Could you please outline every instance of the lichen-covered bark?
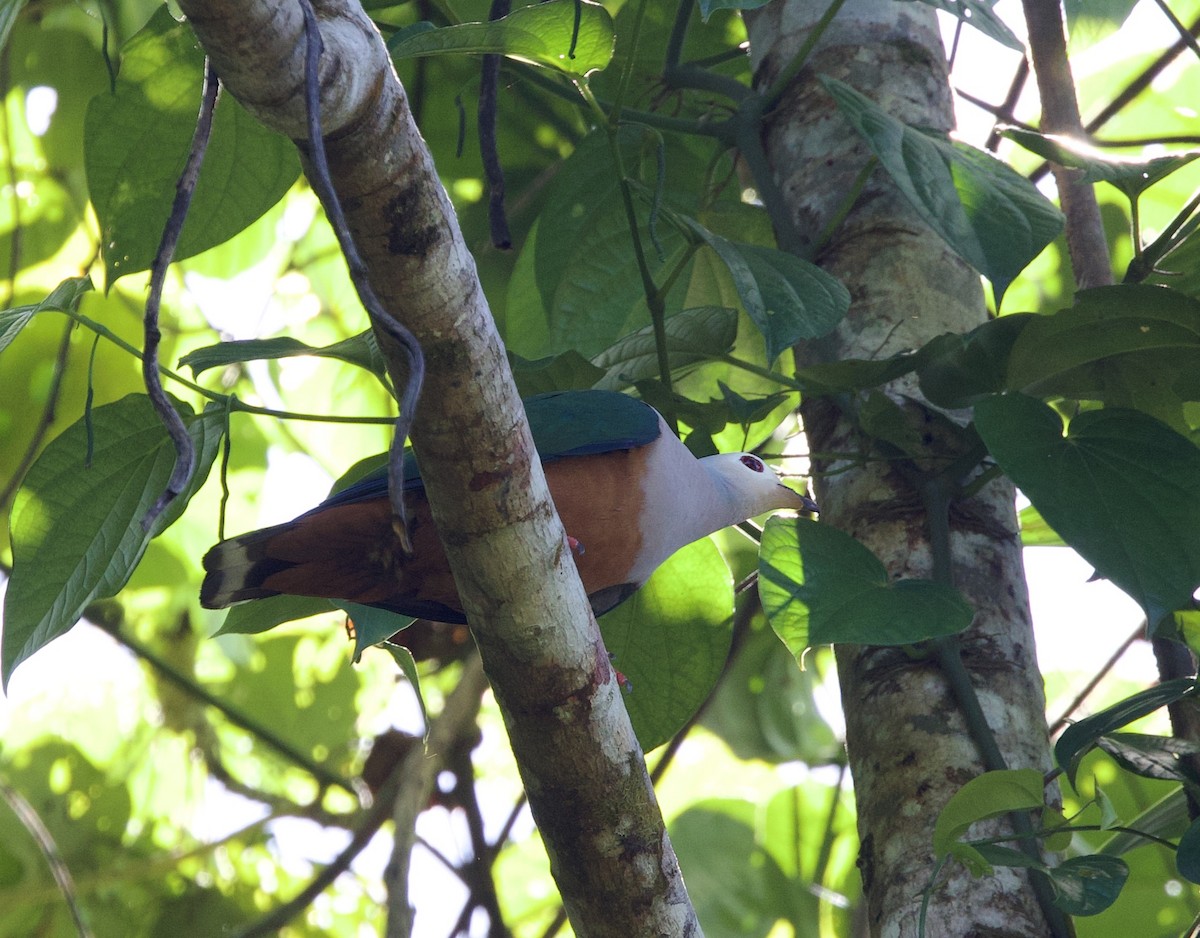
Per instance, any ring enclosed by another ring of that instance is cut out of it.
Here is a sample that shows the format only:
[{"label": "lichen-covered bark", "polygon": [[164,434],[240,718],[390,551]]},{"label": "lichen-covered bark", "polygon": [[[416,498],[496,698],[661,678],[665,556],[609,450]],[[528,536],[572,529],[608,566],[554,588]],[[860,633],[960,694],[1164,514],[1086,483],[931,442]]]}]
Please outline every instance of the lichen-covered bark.
[{"label": "lichen-covered bark", "polygon": [[[932,832],[937,813],[950,796],[984,768],[949,689],[935,663],[916,661],[900,649],[848,646],[836,649],[862,843],[860,861],[872,935],[915,936],[922,893],[933,873]],[[833,215],[870,154],[816,79],[821,73],[847,82],[910,124],[949,130],[952,111],[942,46],[929,5],[888,0],[849,0],[764,130],[769,160],[800,232],[819,233]],[[923,223],[879,168],[818,262],[845,282],[853,297],[850,314],[831,341],[800,353],[811,360],[848,357],[875,359],[918,347],[940,332],[962,332],[984,321],[986,314],[979,277]],[[1048,766],[1041,677],[1037,668],[1011,486],[997,480],[951,511],[953,570],[956,584],[977,610],[976,621],[964,638],[965,658],[987,717],[1010,768]],[[816,481],[823,520],[851,533],[879,556],[893,577],[930,577],[931,555],[925,510],[905,475],[881,462]],[[944,872],[933,892],[926,935],[1043,935],[1047,927],[1024,877],[1006,870],[975,880],[959,866]],[[827,6],[825,0],[777,0],[749,19],[756,84],[764,86],[774,79]],[[815,399],[802,408],[813,452],[856,452],[861,447],[855,428],[833,404]],[[915,383],[902,381],[889,392],[920,397]]]},{"label": "lichen-covered bark", "polygon": [[[412,435],[436,522],[490,680],[503,711],[526,789],[572,923],[578,935],[695,934],[699,932],[613,675],[544,480],[499,339],[468,250],[381,39],[357,3],[330,0],[315,3],[326,48],[320,70],[323,125],[332,177],[377,296],[420,340],[428,362],[425,392]],[[227,89],[264,123],[297,140],[304,155],[303,18],[296,0],[181,0],[182,7]],[[374,324],[386,354],[387,335]]]}]

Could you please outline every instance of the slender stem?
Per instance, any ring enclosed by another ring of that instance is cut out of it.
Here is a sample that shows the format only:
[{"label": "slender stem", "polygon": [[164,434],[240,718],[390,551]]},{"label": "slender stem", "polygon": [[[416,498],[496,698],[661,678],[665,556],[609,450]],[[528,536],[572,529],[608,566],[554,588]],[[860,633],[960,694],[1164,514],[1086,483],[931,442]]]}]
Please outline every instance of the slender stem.
[{"label": "slender stem", "polygon": [[848,216],[865,188],[867,182],[879,162],[878,157],[872,155],[854,179],[839,205],[817,237],[811,249],[814,258],[831,241],[834,234]]},{"label": "slender stem", "polygon": [[[318,415],[284,411],[248,404],[228,395],[213,391],[185,378],[172,370],[160,364],[157,369],[163,375],[209,400],[225,404],[231,400],[230,411],[273,417],[278,419],[345,424],[393,425],[394,419],[381,417],[357,417],[341,415]],[[135,357],[141,359],[142,352],[103,325],[78,312],[67,310],[55,310],[94,332]]]},{"label": "slender stem", "polygon": [[608,112],[608,124],[614,131],[619,125],[636,61],[636,57],[646,10],[649,0],[638,0],[638,6],[630,36],[628,54],[621,73],[615,98]]},{"label": "slender stem", "polygon": [[70,346],[71,333],[74,327],[69,321],[59,344],[47,398],[33,436],[27,446],[17,467],[0,492],[0,509],[7,505],[19,487],[25,475],[33,464],[54,422],[65,376]]},{"label": "slender stem", "polygon": [[1155,0],[1156,4],[1179,34],[1180,38],[1195,55],[1200,59],[1200,45],[1192,34],[1173,12],[1164,0]]},{"label": "slender stem", "polygon": [[805,64],[808,57],[836,15],[844,4],[846,0],[833,0],[811,29],[796,54],[778,75],[763,95],[764,103],[763,112],[768,111],[776,105]]},{"label": "slender stem", "polygon": [[1135,642],[1144,637],[1146,630],[1146,623],[1144,619],[1130,634],[1077,694],[1059,717],[1049,726],[1049,735],[1052,737],[1066,727],[1067,723],[1071,716],[1082,704],[1103,679],[1115,666],[1117,662]]},{"label": "slender stem", "polygon": [[[980,753],[985,769],[995,771],[1007,769],[1007,762],[989,725],[970,674],[963,661],[961,641],[958,636],[945,636],[931,641],[929,645],[964,717],[968,730]],[[932,578],[937,582],[953,587],[954,581],[950,534],[949,508],[959,486],[959,473],[943,472],[927,480],[919,488],[927,511],[932,563]],[[1069,938],[1074,934],[1069,919],[1055,903],[1053,887],[1044,875],[1030,873],[1029,882],[1040,909],[1054,938]],[[1038,844],[1027,837],[1034,829],[1027,811],[1010,812],[1009,818],[1022,850],[1034,859],[1041,860]]]},{"label": "slender stem", "polygon": [[143,531],[149,532],[167,507],[183,493],[194,475],[196,464],[195,444],[181,416],[166,396],[158,366],[158,352],[161,339],[159,316],[164,283],[185,223],[210,139],[220,86],[211,60],[206,57],[202,100],[188,157],[176,184],[176,193],[151,269],[150,283],[144,311],[144,344],[142,361],[143,381],[152,404],[173,443],[176,455],[173,468],[164,490],[146,512],[141,523]]},{"label": "slender stem", "polygon": [[77,934],[82,938],[92,938],[92,932],[78,898],[76,886],[53,836],[28,800],[4,778],[0,776],[0,795],[33,839],[44,857],[71,915]]}]

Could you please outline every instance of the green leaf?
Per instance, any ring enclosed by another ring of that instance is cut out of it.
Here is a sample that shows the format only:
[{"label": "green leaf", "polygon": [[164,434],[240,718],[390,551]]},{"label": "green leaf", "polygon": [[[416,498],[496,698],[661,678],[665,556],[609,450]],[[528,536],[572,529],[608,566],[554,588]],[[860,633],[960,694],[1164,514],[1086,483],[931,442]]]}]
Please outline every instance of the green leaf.
[{"label": "green leaf", "polygon": [[970,780],[950,798],[939,814],[934,829],[933,846],[937,856],[942,857],[952,853],[973,823],[1015,811],[1040,809],[1045,801],[1043,775],[1035,769],[1027,768],[987,772]]},{"label": "green leaf", "polygon": [[288,336],[263,339],[228,341],[197,349],[183,356],[179,361],[179,366],[192,368],[194,377],[209,369],[247,361],[304,356],[326,357],[343,361],[371,372],[381,379],[386,376],[386,366],[372,331],[368,330],[327,346],[314,347]]},{"label": "green leaf", "polygon": [[975,405],[975,425],[997,463],[1038,509],[1047,522],[1104,577],[1126,592],[1145,609],[1152,631],[1168,614],[1189,604],[1200,581],[1200,544],[1195,535],[1200,528],[1200,452],[1191,442],[1156,420],[1136,411],[1113,409],[1084,412],[1071,421],[1067,437],[1063,436],[1060,415],[1044,404],[1021,394],[988,397]]},{"label": "green leaf", "polygon": [[[415,660],[412,653],[407,647],[388,643],[384,643],[379,646],[391,656],[412,687],[420,707],[424,728],[423,740],[427,743],[431,723],[425,699],[421,687],[420,677]],[[358,656],[354,658],[357,663]]]},{"label": "green leaf", "polygon": [[1197,683],[1192,678],[1178,678],[1158,685],[1133,695],[1106,709],[1070,725],[1061,735],[1055,746],[1055,759],[1073,786],[1077,788],[1076,777],[1080,761],[1095,746],[1100,737],[1147,715],[1194,692]]},{"label": "green leaf", "polygon": [[647,752],[671,738],[687,721],[707,697],[724,667],[732,635],[733,583],[728,567],[711,539],[705,538],[675,553],[633,597],[598,619],[614,667],[625,675],[631,687],[624,700],[637,737]]},{"label": "green leaf", "polygon": [[[707,935],[717,938],[767,938],[780,919],[787,920],[794,914],[798,894],[806,893],[803,886],[785,875],[777,859],[764,847],[756,822],[762,806],[746,800],[729,798],[705,800],[691,806],[670,823],[669,836],[678,853],[680,865]],[[815,909],[811,909],[806,921],[816,921]]]},{"label": "green leaf", "polygon": [[804,519],[776,515],[767,522],[761,545],[759,564],[759,593],[770,624],[798,660],[810,645],[846,642],[880,645],[902,645],[963,631],[973,620],[973,610],[956,590],[927,580],[890,580],[882,563],[860,542],[831,526]]},{"label": "green leaf", "polygon": [[1100,855],[1071,857],[1058,866],[1049,869],[1048,873],[1056,889],[1055,905],[1070,915],[1083,916],[1096,915],[1108,908],[1116,901],[1129,875],[1128,865],[1120,858]]},{"label": "green leaf", "polygon": [[[737,312],[731,308],[711,306],[684,310],[668,318],[664,323],[667,355],[673,373],[719,357],[731,351],[737,336]],[[620,339],[606,350],[593,358],[593,364],[605,371],[598,386],[615,390],[648,378],[660,377],[657,348],[653,325],[648,325]]]},{"label": "green leaf", "polygon": [[1097,745],[1123,768],[1132,773],[1143,777],[1183,783],[1187,787],[1193,785],[1191,773],[1179,762],[1179,756],[1193,755],[1200,751],[1200,745],[1187,740],[1139,733],[1112,733],[1098,739]]},{"label": "green leaf", "polygon": [[0,353],[6,348],[37,313],[49,309],[64,311],[75,311],[83,295],[94,289],[90,276],[84,276],[65,279],[41,302],[17,307],[0,312]]},{"label": "green leaf", "polygon": [[[619,179],[605,132],[596,130],[583,139],[563,163],[547,188],[546,201],[518,259],[509,290],[506,315],[509,344],[523,355],[538,356],[573,349],[590,358],[606,350],[617,338],[649,322],[644,291],[620,190]],[[679,183],[702,174],[704,165],[687,147],[668,141],[665,155],[668,171],[664,201],[669,204],[696,198]],[[622,126],[618,138],[626,171],[634,177],[649,158],[645,148],[654,139],[642,126]],[[652,250],[647,258],[652,274],[658,276],[681,257],[686,245],[674,227],[660,226],[660,239],[668,260],[660,263]],[[644,212],[639,215],[639,232],[644,244],[651,244]],[[675,309],[682,286],[672,291],[670,305]]]},{"label": "green leaf", "polygon": [[907,126],[851,87],[827,76],[822,81],[836,101],[843,115],[864,138],[901,191],[929,226],[943,238],[948,246],[992,282],[998,308],[1009,283],[1062,231],[1063,216],[1033,185],[999,161],[977,150],[954,145],[942,137]]},{"label": "green leaf", "polygon": [[834,764],[843,757],[843,747],[818,709],[815,692],[821,686],[821,676],[814,667],[798,668],[793,657],[768,627],[752,627],[703,713],[702,724],[721,738],[739,759],[782,763],[800,761],[810,766]]},{"label": "green leaf", "polygon": [[1024,53],[1024,46],[1020,40],[994,11],[996,0],[921,0],[936,9],[950,13],[966,25],[971,26],[1010,49]]},{"label": "green leaf", "polygon": [[844,318],[850,303],[849,293],[841,282],[816,266],[776,249],[730,241],[711,232],[694,220],[688,220],[688,225],[720,258],[728,268],[744,308],[766,340],[768,363],[773,363],[781,353],[803,340],[818,338],[827,334]]},{"label": "green leaf", "polygon": [[[1147,844],[1147,838],[1141,834],[1163,838],[1179,837],[1191,823],[1186,793],[1179,786],[1175,788],[1122,826],[1128,829],[1116,833],[1104,843],[1099,852],[1105,855],[1117,856]],[[1105,811],[1102,803],[1102,824],[1107,830],[1109,813]],[[1115,819],[1116,815],[1114,810],[1111,816]]]},{"label": "green leaf", "polygon": [[95,446],[90,466],[84,464],[88,450],[87,429],[82,418],[51,442],[33,464],[14,501],[11,523],[13,570],[5,599],[3,644],[0,654],[5,686],[16,667],[27,657],[74,626],[86,606],[95,599],[115,595],[128,580],[151,539],[175,521],[206,478],[224,430],[224,411],[216,408],[194,417],[186,406],[178,403],[196,447],[198,467],[188,487],[156,522],[151,532],[142,531],[142,517],[163,491],[175,463],[175,451],[147,396],[131,395],[92,412]]},{"label": "green leaf", "polygon": [[[583,0],[551,0],[544,3],[519,8],[501,19],[491,22],[468,23],[435,29],[405,30],[388,42],[393,59],[453,53],[466,53],[503,55],[536,65],[547,66],[572,75],[582,76],[607,66],[612,57],[615,37],[612,19],[601,5]],[[579,16],[578,34],[574,31],[577,12]]]},{"label": "green leaf", "polygon": [[[843,392],[858,391],[876,387],[916,370],[926,354],[923,349],[915,353],[906,351],[883,359],[874,360],[862,359],[845,359],[833,362],[815,364],[798,369],[795,376],[807,394],[835,394]],[[931,341],[931,344],[939,342],[940,337]]]},{"label": "green leaf", "polygon": [[1045,135],[1017,128],[1007,128],[1003,134],[1031,152],[1065,167],[1083,170],[1078,182],[1085,183],[1108,182],[1132,200],[1137,198],[1143,191],[1200,156],[1200,151],[1181,152],[1145,160],[1131,160],[1104,154],[1072,138],[1056,135]]},{"label": "green leaf", "polygon": [[288,595],[280,595],[234,605],[227,613],[222,624],[212,637],[228,634],[260,634],[287,622],[295,621],[330,612],[335,608],[329,600]]},{"label": "green leaf", "polygon": [[1014,314],[991,320],[960,336],[942,335],[924,347],[929,350],[918,372],[921,389],[930,402],[938,406],[954,409],[969,406],[982,397],[1005,389],[1012,347],[1025,328],[1040,317],[1033,314]]},{"label": "green leaf", "polygon": [[[90,195],[100,223],[108,286],[123,275],[148,268],[158,247],[175,193],[175,185],[191,146],[203,79],[203,55],[188,24],[176,22],[164,5],[123,49],[115,93],[101,92],[90,102],[85,120],[84,158]],[[231,95],[222,95],[215,114],[212,134],[190,209],[175,255],[176,260],[195,255],[236,235],[278,201],[300,174],[294,145],[250,116]]]},{"label": "green leaf", "polygon": [[334,605],[346,612],[353,624],[355,644],[353,660],[357,663],[365,649],[385,642],[395,634],[411,625],[416,619],[410,616],[356,603],[339,601]]},{"label": "green leaf", "polygon": [[590,362],[575,350],[569,350],[557,355],[544,357],[536,360],[528,360],[510,351],[508,357],[521,398],[556,391],[594,388],[604,375],[604,370]]},{"label": "green leaf", "polygon": [[1048,316],[1035,317],[1012,345],[1006,388],[1037,396],[1064,396],[1144,410],[1181,430],[1183,401],[1200,400],[1200,301],[1163,287],[1126,284],[1091,289],[1078,294],[1075,306]]}]

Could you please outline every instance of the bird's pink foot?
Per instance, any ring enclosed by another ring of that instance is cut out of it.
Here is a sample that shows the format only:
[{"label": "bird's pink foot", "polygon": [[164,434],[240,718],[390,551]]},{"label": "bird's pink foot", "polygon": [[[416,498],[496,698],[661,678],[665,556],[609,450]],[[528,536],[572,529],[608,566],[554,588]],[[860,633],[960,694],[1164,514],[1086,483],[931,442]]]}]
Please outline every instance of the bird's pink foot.
[{"label": "bird's pink foot", "polygon": [[581,542],[568,534],[567,539],[568,544],[571,551],[575,556],[583,556],[585,553],[585,549]]}]

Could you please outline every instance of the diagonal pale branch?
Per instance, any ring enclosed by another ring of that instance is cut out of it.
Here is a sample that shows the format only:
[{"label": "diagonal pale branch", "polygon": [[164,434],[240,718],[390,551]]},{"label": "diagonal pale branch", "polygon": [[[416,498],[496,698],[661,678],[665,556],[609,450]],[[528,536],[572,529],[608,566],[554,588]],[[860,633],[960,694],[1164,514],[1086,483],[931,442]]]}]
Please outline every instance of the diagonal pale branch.
[{"label": "diagonal pale branch", "polygon": [[[414,333],[424,349],[429,371],[412,435],[431,504],[485,667],[504,715],[530,801],[575,931],[578,935],[699,933],[635,738],[543,477],[510,372],[471,258],[381,39],[357,3],[328,0],[316,4],[325,49],[320,74],[322,119],[331,176],[379,299]],[[265,124],[299,141],[305,136],[303,15],[295,0],[183,0],[180,4],[228,90]],[[403,385],[402,360],[381,324],[372,323],[398,387]]]}]

